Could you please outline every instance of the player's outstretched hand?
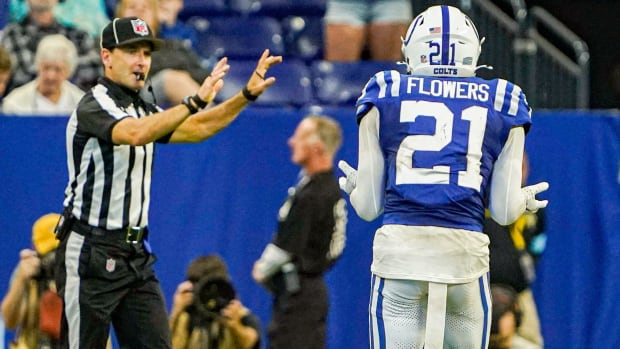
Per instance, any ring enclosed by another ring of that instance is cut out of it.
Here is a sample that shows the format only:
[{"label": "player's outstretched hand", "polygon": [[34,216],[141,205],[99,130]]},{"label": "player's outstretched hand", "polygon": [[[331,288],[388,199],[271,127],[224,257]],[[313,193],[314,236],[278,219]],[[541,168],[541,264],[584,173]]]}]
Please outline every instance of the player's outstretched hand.
[{"label": "player's outstretched hand", "polygon": [[537,200],[535,196],[537,194],[547,190],[549,187],[549,182],[542,182],[529,186],[524,187],[521,189],[526,201],[526,210],[531,212],[535,212],[541,208],[545,208],[548,204],[548,200]]},{"label": "player's outstretched hand", "polygon": [[264,92],[268,88],[276,82],[275,77],[267,77],[266,74],[271,67],[282,62],[282,56],[274,56],[270,55],[269,49],[266,49],[259,59],[255,69],[247,82],[246,87],[249,93],[253,96],[258,96]]},{"label": "player's outstretched hand", "polygon": [[229,71],[230,67],[227,63],[227,57],[223,57],[223,58],[219,60],[213,69],[210,74],[203,82],[199,89],[197,94],[200,99],[208,103],[210,103],[221,89],[224,83],[223,78],[226,74]]},{"label": "player's outstretched hand", "polygon": [[339,184],[340,188],[348,194],[350,194],[356,186],[357,174],[357,170],[350,166],[345,160],[341,160],[338,162],[338,166],[345,176],[339,178]]}]

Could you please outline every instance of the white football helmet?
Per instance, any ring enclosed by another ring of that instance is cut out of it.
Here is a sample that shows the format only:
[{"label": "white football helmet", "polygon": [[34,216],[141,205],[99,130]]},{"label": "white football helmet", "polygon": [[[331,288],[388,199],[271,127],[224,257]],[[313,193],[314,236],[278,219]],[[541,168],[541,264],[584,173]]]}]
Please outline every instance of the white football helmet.
[{"label": "white football helmet", "polygon": [[407,31],[406,37],[402,39],[402,51],[408,73],[413,75],[436,76],[469,77],[475,75],[477,62],[481,51],[481,41],[473,22],[457,8],[450,6],[432,6],[417,16],[412,22]]}]

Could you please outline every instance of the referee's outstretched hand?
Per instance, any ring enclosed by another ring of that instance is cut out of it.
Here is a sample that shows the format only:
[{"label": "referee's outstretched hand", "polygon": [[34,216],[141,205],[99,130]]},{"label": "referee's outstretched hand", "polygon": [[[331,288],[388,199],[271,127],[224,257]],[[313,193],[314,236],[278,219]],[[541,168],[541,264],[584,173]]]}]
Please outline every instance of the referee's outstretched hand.
[{"label": "referee's outstretched hand", "polygon": [[230,65],[227,64],[227,57],[222,57],[217,63],[213,69],[208,77],[204,80],[197,93],[199,98],[208,103],[212,101],[223,86],[224,83],[223,78],[230,69]]},{"label": "referee's outstretched hand", "polygon": [[254,96],[258,96],[264,92],[268,88],[276,82],[275,77],[267,77],[266,74],[271,67],[282,62],[282,56],[274,56],[270,55],[269,49],[265,49],[258,62],[255,69],[249,79],[246,85],[247,90]]}]

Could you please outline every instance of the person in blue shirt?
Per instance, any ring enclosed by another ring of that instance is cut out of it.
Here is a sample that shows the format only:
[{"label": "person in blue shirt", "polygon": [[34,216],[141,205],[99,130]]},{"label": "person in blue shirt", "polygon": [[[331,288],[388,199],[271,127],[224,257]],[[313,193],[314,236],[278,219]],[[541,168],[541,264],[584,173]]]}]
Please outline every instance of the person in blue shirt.
[{"label": "person in blue shirt", "polygon": [[183,10],[184,2],[183,0],[158,0],[158,15],[160,23],[159,32],[159,36],[163,39],[171,39],[180,40],[197,52],[198,50],[197,44],[198,40],[198,34],[194,29],[179,19],[178,15]]},{"label": "person in blue shirt", "polygon": [[521,188],[521,171],[525,136],[531,125],[531,110],[521,89],[516,85],[503,79],[485,80],[475,76],[482,42],[472,21],[458,9],[450,6],[433,6],[414,18],[403,40],[402,49],[408,74],[385,70],[376,74],[369,80],[357,102],[357,121],[359,125],[358,170],[343,161],[338,164],[345,176],[340,178],[341,188],[349,193],[352,206],[362,219],[370,221],[383,214],[383,225],[376,231],[373,244],[372,285],[370,304],[370,340],[372,348],[441,348],[446,347],[485,348],[488,344],[491,309],[489,286],[489,238],[483,232],[484,212],[487,205],[495,221],[504,225],[512,223],[526,210],[534,211],[547,205],[547,201],[538,201],[534,195],[549,188],[546,182]]}]

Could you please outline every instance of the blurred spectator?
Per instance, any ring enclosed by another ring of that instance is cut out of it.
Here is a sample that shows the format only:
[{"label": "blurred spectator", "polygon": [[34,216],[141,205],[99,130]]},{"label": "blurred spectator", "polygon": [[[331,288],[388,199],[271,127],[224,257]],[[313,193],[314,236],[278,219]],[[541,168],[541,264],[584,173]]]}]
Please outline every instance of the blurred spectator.
[{"label": "blurred spectator", "polygon": [[169,322],[171,326],[173,349],[224,349],[239,348],[256,349],[260,347],[260,324],[258,318],[237,299],[235,291],[230,279],[225,262],[217,255],[207,255],[195,258],[188,266],[186,272],[186,280],[178,286],[173,299],[173,305],[170,315]]},{"label": "blurred spectator", "polygon": [[0,109],[2,106],[2,99],[9,83],[11,76],[11,61],[9,53],[0,45]]},{"label": "blurred spectator", "polygon": [[368,58],[372,60],[387,60],[396,61],[402,58],[400,38],[405,36],[408,27],[412,19],[412,8],[410,0],[327,0],[327,7],[325,17],[325,59],[331,61],[355,61],[365,58],[364,53],[366,48],[368,54]]},{"label": "blurred spectator", "polygon": [[178,18],[178,14],[182,11],[184,4],[184,0],[159,0],[159,8],[158,15],[160,23],[160,37],[163,39],[171,39],[182,40],[184,44],[196,51],[197,50],[198,34],[194,29],[187,25]]},{"label": "blurred spectator", "polygon": [[8,0],[9,22],[19,22],[24,19],[28,12],[28,5],[26,1],[22,0]]},{"label": "blurred spectator", "polygon": [[[161,48],[153,53],[150,73],[146,83],[153,87],[142,89],[141,94],[143,99],[162,106],[174,105],[182,102],[184,96],[193,95],[199,87],[198,83],[203,81],[209,73],[201,64],[200,57],[180,40],[167,38]],[[136,16],[144,20],[155,33],[160,33],[157,0],[121,0],[117,6],[116,17]]]},{"label": "blurred spectator", "polygon": [[489,342],[489,349],[541,349],[541,346],[526,339],[518,335],[517,330],[521,326],[522,318],[522,313],[517,301],[517,292],[509,286],[497,284],[491,284],[492,312],[491,334]]},{"label": "blurred spectator", "polygon": [[27,0],[29,5],[27,16],[18,23],[10,23],[5,27],[0,44],[4,46],[11,55],[14,63],[12,81],[10,89],[23,85],[35,78],[36,74],[34,59],[37,46],[44,36],[54,34],[60,34],[65,36],[76,45],[78,53],[78,64],[74,81],[82,89],[88,89],[95,83],[101,66],[99,56],[95,48],[95,40],[84,31],[63,25],[54,17],[54,10],[59,0]]},{"label": "blurred spectator", "polygon": [[98,40],[101,31],[110,20],[107,14],[105,4],[103,0],[64,0],[57,6],[56,17],[61,23],[67,26],[71,26],[86,31],[92,37]]},{"label": "blurred spectator", "polygon": [[[54,11],[54,15],[59,22],[66,26],[73,27],[85,31],[94,38],[97,39],[102,29],[110,20],[107,13],[105,4],[103,0],[60,0]],[[26,16],[29,7],[27,2],[23,0],[9,0],[9,10],[11,22],[20,22]]]},{"label": "blurred spectator", "polygon": [[64,36],[59,34],[45,36],[39,43],[35,57],[35,66],[38,74],[36,79],[11,91],[4,99],[2,110],[4,114],[33,115],[60,115],[69,116],[73,111],[84,94],[82,90],[68,81],[75,71],[77,60],[77,51],[75,45]]},{"label": "blurred spectator", "polygon": [[35,222],[32,228],[32,242],[35,250],[27,249],[21,250],[19,254],[20,260],[12,275],[9,288],[2,301],[2,316],[7,329],[15,329],[17,334],[13,344],[17,349],[28,348],[60,348],[60,344],[57,339],[59,334],[62,308],[62,300],[57,296],[54,278],[54,269],[55,253],[58,243],[53,232],[60,215],[55,213],[51,213],[42,216]]}]

